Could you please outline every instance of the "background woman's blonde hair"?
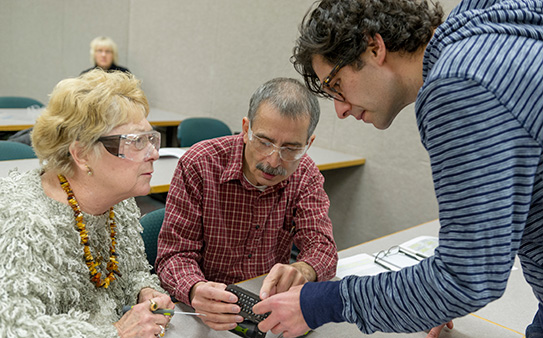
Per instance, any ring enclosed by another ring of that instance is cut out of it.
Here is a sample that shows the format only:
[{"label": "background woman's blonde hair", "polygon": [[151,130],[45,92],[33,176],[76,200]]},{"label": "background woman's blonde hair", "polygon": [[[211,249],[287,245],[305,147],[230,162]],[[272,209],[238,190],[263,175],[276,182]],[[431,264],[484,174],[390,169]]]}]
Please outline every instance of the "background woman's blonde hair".
[{"label": "background woman's blonde hair", "polygon": [[38,117],[31,135],[33,147],[45,170],[56,170],[63,175],[71,175],[73,171],[73,164],[69,151],[70,145],[76,141],[86,154],[92,151],[98,156],[99,144],[96,139],[108,133],[117,126],[132,122],[137,122],[148,116],[149,110],[148,101],[141,87],[141,82],[131,74],[119,71],[108,73],[100,69],[95,69],[76,78],[65,79],[58,83],[51,94],[49,102],[42,114]]},{"label": "background woman's blonde hair", "polygon": [[91,65],[94,66],[96,65],[95,58],[95,52],[98,47],[106,47],[111,49],[113,53],[113,62],[114,64],[118,64],[118,49],[116,44],[111,38],[103,36],[100,36],[93,39],[90,44],[90,57]]}]

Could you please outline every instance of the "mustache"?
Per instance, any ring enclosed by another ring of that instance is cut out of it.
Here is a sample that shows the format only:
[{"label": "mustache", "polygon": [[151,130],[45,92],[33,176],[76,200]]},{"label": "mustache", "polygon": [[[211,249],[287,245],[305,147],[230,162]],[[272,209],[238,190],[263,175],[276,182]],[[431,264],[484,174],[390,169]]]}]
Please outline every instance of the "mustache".
[{"label": "mustache", "polygon": [[279,176],[284,176],[287,174],[287,170],[280,166],[279,166],[275,168],[269,165],[266,165],[262,163],[258,163],[256,166],[257,169],[261,171],[270,175]]}]

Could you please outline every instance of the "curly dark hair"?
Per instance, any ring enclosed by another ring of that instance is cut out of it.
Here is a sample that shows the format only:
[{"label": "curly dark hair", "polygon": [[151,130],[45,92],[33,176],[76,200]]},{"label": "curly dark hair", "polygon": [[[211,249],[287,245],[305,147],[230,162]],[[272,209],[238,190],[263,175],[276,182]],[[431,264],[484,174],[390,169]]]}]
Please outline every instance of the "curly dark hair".
[{"label": "curly dark hair", "polygon": [[368,48],[368,37],[374,37],[377,33],[381,35],[384,41],[387,51],[412,53],[426,46],[433,34],[434,29],[438,27],[443,21],[443,10],[440,4],[421,0],[322,0],[314,10],[310,9],[305,15],[299,28],[300,36],[296,42],[291,60],[295,68],[303,77],[308,88],[317,95],[327,97],[321,90],[321,84],[312,67],[312,60],[315,55],[320,55],[333,66],[341,62],[341,66],[350,65],[357,69],[361,69],[364,65],[359,56]]}]

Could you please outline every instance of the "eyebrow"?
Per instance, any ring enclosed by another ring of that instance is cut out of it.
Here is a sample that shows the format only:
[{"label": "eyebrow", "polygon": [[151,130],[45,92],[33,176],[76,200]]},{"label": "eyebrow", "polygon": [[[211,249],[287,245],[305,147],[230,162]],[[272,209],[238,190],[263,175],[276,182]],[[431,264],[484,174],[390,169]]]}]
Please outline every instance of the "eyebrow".
[{"label": "eyebrow", "polygon": [[[280,147],[288,146],[303,147],[304,145],[298,142],[286,142],[282,144],[281,143]],[[267,140],[275,144],[276,142],[277,141],[273,139],[261,134],[254,133],[255,135],[259,137]]]}]

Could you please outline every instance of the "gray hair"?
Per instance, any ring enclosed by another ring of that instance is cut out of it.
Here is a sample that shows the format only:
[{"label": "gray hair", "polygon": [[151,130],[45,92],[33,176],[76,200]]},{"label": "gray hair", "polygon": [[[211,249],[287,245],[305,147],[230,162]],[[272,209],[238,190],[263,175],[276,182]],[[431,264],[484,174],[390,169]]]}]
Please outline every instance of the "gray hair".
[{"label": "gray hair", "polygon": [[316,96],[307,89],[300,81],[290,78],[275,78],[261,85],[253,94],[250,100],[248,115],[249,122],[252,124],[256,117],[257,111],[262,103],[266,102],[270,104],[279,111],[282,116],[295,119],[307,116],[311,119],[308,129],[308,141],[313,133],[318,123],[320,115],[320,107]]}]

